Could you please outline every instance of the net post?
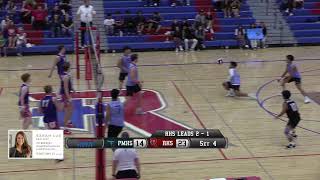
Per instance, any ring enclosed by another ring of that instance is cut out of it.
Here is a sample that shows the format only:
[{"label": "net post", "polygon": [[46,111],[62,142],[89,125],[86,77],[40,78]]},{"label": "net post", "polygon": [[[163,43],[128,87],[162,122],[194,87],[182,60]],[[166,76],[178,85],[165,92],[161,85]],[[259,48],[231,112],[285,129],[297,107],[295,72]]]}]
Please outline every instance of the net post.
[{"label": "net post", "polygon": [[76,31],[75,38],[75,45],[76,61],[76,78],[79,79],[80,79],[80,71],[79,56],[79,33],[80,32]]},{"label": "net post", "polygon": [[91,61],[90,50],[90,46],[89,46],[85,48],[85,79],[88,80],[92,80],[92,66]]},{"label": "net post", "polygon": [[101,59],[100,56],[101,58],[100,47],[100,36],[99,32],[97,32],[96,43],[96,50],[98,57],[99,62],[101,62],[100,59]]},{"label": "net post", "polygon": [[[104,118],[105,120],[104,113],[104,106],[102,100],[102,91],[98,91],[97,94],[96,114],[96,137],[99,138],[104,138],[105,136],[105,125]],[[96,180],[107,180],[106,177],[106,171],[105,164],[106,160],[105,155],[105,150],[103,149],[96,149]]]}]

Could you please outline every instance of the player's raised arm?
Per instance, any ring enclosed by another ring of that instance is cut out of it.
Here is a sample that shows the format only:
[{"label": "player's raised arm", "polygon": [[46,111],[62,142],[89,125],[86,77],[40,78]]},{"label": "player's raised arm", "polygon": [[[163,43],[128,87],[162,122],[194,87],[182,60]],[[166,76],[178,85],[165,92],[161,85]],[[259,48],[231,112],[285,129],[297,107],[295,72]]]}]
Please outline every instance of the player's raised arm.
[{"label": "player's raised arm", "polygon": [[52,66],[50,72],[48,76],[50,79],[52,76],[52,74],[56,66],[59,61],[59,57],[56,56],[56,57]]}]

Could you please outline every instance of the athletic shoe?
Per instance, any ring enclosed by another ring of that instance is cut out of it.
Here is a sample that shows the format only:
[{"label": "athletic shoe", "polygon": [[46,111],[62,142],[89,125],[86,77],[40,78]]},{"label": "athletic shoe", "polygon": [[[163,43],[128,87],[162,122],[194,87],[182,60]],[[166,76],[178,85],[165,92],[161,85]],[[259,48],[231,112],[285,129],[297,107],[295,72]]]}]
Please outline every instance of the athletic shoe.
[{"label": "athletic shoe", "polygon": [[293,142],[289,143],[290,144],[286,146],[287,149],[291,149],[296,147],[295,143],[291,143]]},{"label": "athletic shoe", "polygon": [[64,130],[64,135],[71,135],[73,133],[67,129]]},{"label": "athletic shoe", "polygon": [[257,98],[255,94],[251,93],[249,93],[248,96],[249,97],[253,99],[253,100],[257,100]]},{"label": "athletic shoe", "polygon": [[305,95],[304,102],[306,104],[307,104],[311,102],[310,98],[306,96]]},{"label": "athletic shoe", "polygon": [[235,96],[234,92],[229,91],[225,96],[228,97],[235,97]]},{"label": "athletic shoe", "polygon": [[177,49],[176,47],[175,52],[178,53],[179,51],[178,47]]}]

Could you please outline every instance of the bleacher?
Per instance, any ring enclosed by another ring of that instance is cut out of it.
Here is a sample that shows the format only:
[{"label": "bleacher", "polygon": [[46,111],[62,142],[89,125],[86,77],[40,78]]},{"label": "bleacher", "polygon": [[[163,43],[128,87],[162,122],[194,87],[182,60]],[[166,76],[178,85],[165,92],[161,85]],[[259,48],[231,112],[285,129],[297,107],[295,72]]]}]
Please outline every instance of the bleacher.
[{"label": "bleacher", "polygon": [[125,11],[129,10],[134,17],[139,10],[147,18],[151,16],[153,12],[159,12],[162,18],[161,24],[162,26],[159,35],[149,35],[117,36],[108,36],[106,40],[109,50],[118,50],[127,45],[135,49],[143,50],[154,49],[173,49],[174,45],[169,36],[163,35],[169,30],[174,19],[181,20],[188,20],[188,22],[192,24],[197,13],[202,9],[205,11],[211,10],[214,17],[214,22],[213,26],[215,32],[212,39],[208,36],[204,44],[208,47],[237,47],[238,43],[234,36],[234,29],[240,24],[246,27],[255,22],[249,7],[244,0],[241,9],[240,18],[224,18],[224,12],[213,12],[214,7],[211,0],[192,0],[190,6],[181,6],[171,7],[168,0],[162,0],[159,7],[144,7],[144,2],[136,0],[104,0],[104,9],[105,15],[110,13],[115,20],[123,19],[125,16]]},{"label": "bleacher", "polygon": [[[64,44],[68,52],[69,51],[73,51],[73,38],[71,37],[66,37],[52,38],[52,33],[49,27],[49,29],[39,31],[33,30],[33,28],[31,24],[22,24],[20,18],[20,12],[22,4],[21,3],[17,3],[17,11],[13,17],[12,19],[17,27],[23,27],[27,35],[27,42],[33,44],[34,46],[29,48],[25,47],[22,51],[25,53],[41,53],[45,54],[56,53],[57,51],[57,46],[61,44]],[[47,3],[48,10],[52,9],[56,1],[57,0],[43,0],[41,1]],[[0,10],[0,20],[4,19],[7,14],[6,10],[2,10],[1,12]],[[15,52],[15,50],[13,49],[8,49],[8,53],[10,54],[10,52]]]},{"label": "bleacher", "polygon": [[285,16],[287,16],[286,19],[290,27],[293,32],[298,44],[316,44],[320,43],[320,2],[317,0],[305,0],[304,7],[303,9],[295,9],[292,16],[288,16],[284,13]]}]

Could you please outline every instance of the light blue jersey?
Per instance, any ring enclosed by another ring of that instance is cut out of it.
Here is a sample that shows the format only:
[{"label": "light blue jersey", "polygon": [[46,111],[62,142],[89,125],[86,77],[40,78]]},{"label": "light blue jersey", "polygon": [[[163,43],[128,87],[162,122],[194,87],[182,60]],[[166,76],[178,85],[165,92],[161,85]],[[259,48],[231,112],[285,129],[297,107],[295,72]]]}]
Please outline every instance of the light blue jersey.
[{"label": "light blue jersey", "polygon": [[124,126],[124,120],[125,122],[124,115],[124,107],[123,103],[118,100],[116,101],[112,101],[109,103],[110,111],[110,120],[109,125],[112,125],[122,127]]},{"label": "light blue jersey", "polygon": [[230,79],[230,83],[233,85],[240,85],[241,81],[240,79],[240,75],[235,68],[230,68],[229,71]]},{"label": "light blue jersey", "polygon": [[301,78],[301,76],[299,72],[297,71],[294,72],[293,70],[295,66],[296,68],[296,65],[291,63],[292,64],[288,64],[287,67],[288,72],[290,75],[291,76],[294,78]]},{"label": "light blue jersey", "polygon": [[131,72],[130,71],[135,69],[136,71],[136,78],[135,76],[133,80],[131,76],[130,74],[130,73],[129,73],[126,85],[127,86],[134,86],[138,84],[135,82],[139,81],[138,69],[136,64],[131,63],[129,67],[129,72]]},{"label": "light blue jersey", "polygon": [[131,59],[131,55],[125,55],[121,57],[122,64],[121,71],[123,73],[130,73],[128,72],[130,67],[130,65],[131,61],[132,63]]}]

